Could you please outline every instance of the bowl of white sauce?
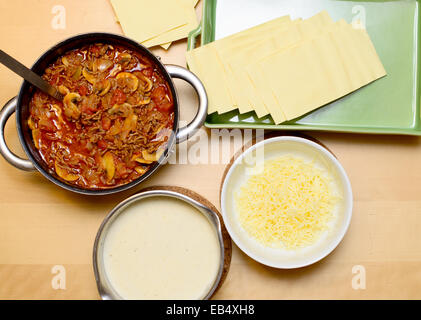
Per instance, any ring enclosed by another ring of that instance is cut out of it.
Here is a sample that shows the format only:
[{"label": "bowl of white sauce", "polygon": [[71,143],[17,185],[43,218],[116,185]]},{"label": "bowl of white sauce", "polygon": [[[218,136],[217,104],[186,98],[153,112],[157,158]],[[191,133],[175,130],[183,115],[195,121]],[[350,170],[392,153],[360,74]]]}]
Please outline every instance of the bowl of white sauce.
[{"label": "bowl of white sauce", "polygon": [[97,234],[94,246],[93,259],[94,272],[99,293],[103,300],[194,300],[209,299],[219,286],[226,266],[224,240],[220,218],[216,212],[185,194],[170,190],[148,190],[134,195],[117,205],[104,220]]}]

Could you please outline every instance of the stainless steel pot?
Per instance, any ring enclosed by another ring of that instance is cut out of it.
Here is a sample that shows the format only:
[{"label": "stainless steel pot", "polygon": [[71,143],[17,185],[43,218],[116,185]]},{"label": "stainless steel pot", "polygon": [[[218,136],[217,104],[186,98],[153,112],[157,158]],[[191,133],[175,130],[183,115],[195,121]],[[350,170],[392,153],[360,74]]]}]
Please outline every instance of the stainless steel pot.
[{"label": "stainless steel pot", "polygon": [[[203,299],[206,300],[211,298],[224,280],[224,271],[227,273],[228,269],[224,269],[231,259],[231,247],[229,244],[227,251],[225,248],[222,224],[224,223],[220,219],[217,213],[210,208],[200,203],[189,196],[182,193],[170,190],[158,189],[154,190],[147,190],[134,195],[120,203],[109,213],[102,223],[97,234],[94,245],[93,254],[93,267],[98,290],[100,295],[103,300],[118,300],[122,299],[107,278],[103,262],[103,246],[105,238],[111,225],[126,208],[136,202],[152,197],[166,197],[175,198],[185,202],[194,207],[204,215],[210,221],[217,233],[220,247],[220,264],[218,273],[211,288]],[[225,259],[228,254],[229,259]],[[204,256],[207,253],[203,252]]]},{"label": "stainless steel pot", "polygon": [[[101,43],[124,46],[129,49],[140,53],[149,58],[158,68],[168,83],[174,99],[174,121],[173,132],[168,142],[167,148],[159,161],[145,174],[136,180],[124,185],[107,189],[94,190],[86,189],[66,183],[47,167],[34,145],[27,122],[29,114],[29,104],[35,88],[24,80],[17,97],[9,100],[0,112],[0,154],[11,164],[20,170],[31,171],[37,170],[55,184],[67,190],[78,193],[92,195],[102,195],[120,192],[131,188],[141,183],[155,172],[165,161],[170,155],[175,145],[186,140],[196,132],[203,124],[206,118],[208,101],[205,89],[200,80],[192,73],[186,69],[175,65],[163,65],[157,57],[149,50],[135,41],[119,35],[104,33],[88,33],[75,36],[63,41],[46,51],[35,63],[31,69],[37,74],[42,75],[47,66],[69,50],[76,49],[88,44]],[[197,114],[189,125],[179,128],[179,118],[180,108],[176,90],[172,78],[178,78],[186,81],[194,88],[198,96],[199,105]],[[14,154],[8,147],[5,140],[4,130],[7,120],[16,111],[16,125],[20,141],[28,159],[23,159]]]}]

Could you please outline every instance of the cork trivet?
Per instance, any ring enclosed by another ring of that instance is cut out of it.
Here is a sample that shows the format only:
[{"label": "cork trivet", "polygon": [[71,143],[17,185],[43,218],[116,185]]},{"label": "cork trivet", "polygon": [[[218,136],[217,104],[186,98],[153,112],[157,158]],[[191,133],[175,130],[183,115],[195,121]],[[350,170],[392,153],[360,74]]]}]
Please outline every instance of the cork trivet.
[{"label": "cork trivet", "polygon": [[230,267],[232,255],[232,244],[231,239],[227,230],[224,224],[222,216],[215,206],[209,201],[197,193],[188,189],[182,187],[172,186],[153,186],[140,190],[138,193],[155,190],[166,190],[176,192],[182,194],[191,198],[212,210],[212,211],[216,213],[219,218],[221,226],[222,236],[224,247],[224,264],[221,279],[216,289],[213,294],[210,298],[212,298],[215,294],[220,288],[224,282],[227,276]]},{"label": "cork trivet", "polygon": [[[326,146],[323,143],[312,137],[304,134],[298,133],[285,133],[274,131],[272,132],[264,133],[263,139],[265,140],[276,137],[283,136],[287,136],[298,137],[302,138],[307,139],[320,145],[327,150],[336,158],[337,158],[335,154]],[[226,176],[228,172],[237,158],[248,149],[254,145],[255,145],[257,140],[255,136],[251,141],[243,146],[238,152],[236,152],[227,165],[224,171],[222,179],[220,184],[219,201],[221,204],[221,199],[222,189]],[[259,138],[259,142],[261,141]]]}]

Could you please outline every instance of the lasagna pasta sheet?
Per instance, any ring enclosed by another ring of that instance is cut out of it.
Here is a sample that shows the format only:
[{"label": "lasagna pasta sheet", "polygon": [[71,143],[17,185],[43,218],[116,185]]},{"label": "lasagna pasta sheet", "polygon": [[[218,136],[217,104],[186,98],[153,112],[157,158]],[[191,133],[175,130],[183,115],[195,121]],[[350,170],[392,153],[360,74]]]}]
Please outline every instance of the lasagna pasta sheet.
[{"label": "lasagna pasta sheet", "polygon": [[[198,24],[194,7],[197,3],[197,0],[156,0],[152,1],[140,0],[110,0],[116,15],[125,35],[132,38],[147,47],[151,47],[159,45],[165,49],[168,49],[172,42],[187,37],[190,31],[196,28]],[[146,9],[151,14],[143,15],[140,19],[136,13],[142,12]]]},{"label": "lasagna pasta sheet", "polygon": [[187,59],[190,69],[198,74],[204,82],[210,97],[209,114],[216,112],[220,114],[238,109],[241,114],[254,111],[259,118],[270,114],[276,124],[294,119],[352,92],[387,74],[365,29],[354,29],[343,20],[334,23],[326,10],[306,20],[299,19],[292,21],[287,17],[282,17],[211,43],[187,53]]},{"label": "lasagna pasta sheet", "polygon": [[[344,22],[339,21],[335,27],[314,38],[306,40],[299,45],[271,56],[258,63],[258,68],[264,75],[263,81],[271,87],[287,120],[292,120],[354,91],[386,74],[386,73],[370,43],[369,38],[364,36],[364,32],[353,29]],[[274,107],[269,111],[277,124],[283,122],[281,118],[276,118],[278,108]]]},{"label": "lasagna pasta sheet", "polygon": [[269,114],[264,105],[262,100],[256,92],[248,78],[248,76],[245,72],[244,67],[251,61],[257,60],[276,50],[279,46],[278,42],[287,42],[292,38],[288,31],[292,26],[291,21],[286,20],[276,25],[274,31],[279,32],[279,37],[273,38],[271,33],[266,33],[249,38],[239,38],[226,45],[221,45],[221,43],[215,42],[217,52],[223,64],[226,71],[226,77],[225,81],[236,104],[227,108],[229,111],[233,109],[238,108],[242,114],[254,110],[260,117]]},{"label": "lasagna pasta sheet", "polygon": [[[216,109],[220,113],[225,113],[234,109],[238,108],[241,114],[255,110],[258,117],[266,116],[269,112],[269,108],[276,109],[277,103],[267,84],[261,82],[263,79],[259,71],[253,72],[255,69],[250,69],[253,73],[251,77],[243,66],[249,65],[251,61],[257,61],[280,50],[299,43],[304,36],[309,38],[316,32],[320,32],[321,28],[333,23],[327,12],[323,12],[305,21],[299,20],[292,21],[287,17],[282,17],[263,24],[213,43],[220,60],[224,67],[224,82],[228,89],[233,100],[233,104],[229,105],[220,106]],[[277,119],[282,119],[282,111],[277,112]]]},{"label": "lasagna pasta sheet", "polygon": [[[225,113],[237,108],[241,102],[242,107],[249,105],[247,97],[243,97],[244,93],[237,95],[238,89],[241,90],[241,83],[232,84],[232,75],[226,62],[233,58],[233,54],[242,52],[244,48],[252,46],[277,30],[292,22],[289,17],[281,17],[279,18],[249,29],[245,31],[206,45],[187,53],[187,62],[191,69],[200,76],[208,91],[210,107],[209,112]],[[196,70],[192,65],[192,60],[196,60],[193,64],[197,66]],[[216,78],[215,82],[208,80]],[[216,96],[211,96],[212,91]],[[237,86],[236,90],[231,87]],[[213,106],[214,102],[219,104]],[[254,110],[249,107],[249,111]],[[210,55],[216,55],[212,58]],[[263,106],[262,111],[265,110]]]},{"label": "lasagna pasta sheet", "polygon": [[[186,56],[189,66],[193,69],[197,76],[201,79],[205,86],[208,94],[209,104],[208,113],[218,112],[222,111],[215,106],[230,106],[234,104],[228,88],[224,84],[225,71],[215,50],[214,45],[209,45],[211,46],[201,47],[194,51],[194,55],[192,51],[188,52]],[[202,64],[201,61],[206,61],[208,64]]]},{"label": "lasagna pasta sheet", "polygon": [[[189,33],[191,31],[196,28],[198,24],[195,10],[193,6],[185,7],[185,13],[186,23],[163,34],[159,35],[155,37],[142,42],[143,45],[147,47],[153,47],[151,46],[161,45],[164,49],[168,49],[172,41],[175,41],[186,37]],[[186,0],[178,0],[181,1],[188,1]]]}]

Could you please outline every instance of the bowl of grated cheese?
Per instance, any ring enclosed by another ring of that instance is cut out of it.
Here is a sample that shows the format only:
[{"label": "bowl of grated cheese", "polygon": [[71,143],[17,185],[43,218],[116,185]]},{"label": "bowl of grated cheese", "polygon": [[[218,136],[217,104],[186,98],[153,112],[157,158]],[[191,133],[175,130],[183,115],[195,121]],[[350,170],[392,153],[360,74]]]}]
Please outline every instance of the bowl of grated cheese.
[{"label": "bowl of grated cheese", "polygon": [[324,258],[335,249],[342,240],[349,226],[352,215],[353,199],[350,181],[344,169],[334,155],[323,146],[305,138],[290,136],[281,136],[268,139],[255,144],[235,159],[228,171],[223,182],[221,192],[221,206],[224,222],[231,237],[240,249],[253,259],[267,266],[283,269],[299,268],[310,265]]}]

